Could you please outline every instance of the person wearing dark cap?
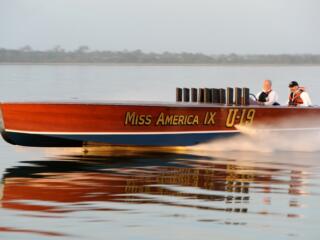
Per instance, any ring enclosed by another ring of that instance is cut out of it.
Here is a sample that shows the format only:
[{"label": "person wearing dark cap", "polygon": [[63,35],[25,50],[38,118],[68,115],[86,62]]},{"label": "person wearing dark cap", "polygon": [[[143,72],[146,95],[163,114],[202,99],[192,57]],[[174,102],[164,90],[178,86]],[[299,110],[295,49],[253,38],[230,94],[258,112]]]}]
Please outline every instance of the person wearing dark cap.
[{"label": "person wearing dark cap", "polygon": [[288,104],[289,106],[302,107],[300,106],[305,107],[312,106],[312,103],[309,95],[305,90],[304,88],[299,86],[298,82],[294,81],[293,81],[289,83],[290,92]]}]

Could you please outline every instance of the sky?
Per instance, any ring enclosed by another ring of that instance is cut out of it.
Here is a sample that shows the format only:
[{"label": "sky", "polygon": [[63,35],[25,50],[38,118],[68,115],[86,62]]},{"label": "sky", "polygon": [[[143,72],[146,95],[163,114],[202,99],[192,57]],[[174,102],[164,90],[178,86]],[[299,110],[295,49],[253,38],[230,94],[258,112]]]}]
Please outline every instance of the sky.
[{"label": "sky", "polygon": [[0,48],[19,48],[28,44],[35,49],[44,50],[51,49],[58,44],[68,50],[72,50],[81,45],[87,45],[93,50],[131,50],[140,49],[146,52],[199,52],[209,54],[226,54],[230,53],[243,54],[300,54],[305,53],[320,54],[320,0],[314,0],[50,0],[0,0]]}]

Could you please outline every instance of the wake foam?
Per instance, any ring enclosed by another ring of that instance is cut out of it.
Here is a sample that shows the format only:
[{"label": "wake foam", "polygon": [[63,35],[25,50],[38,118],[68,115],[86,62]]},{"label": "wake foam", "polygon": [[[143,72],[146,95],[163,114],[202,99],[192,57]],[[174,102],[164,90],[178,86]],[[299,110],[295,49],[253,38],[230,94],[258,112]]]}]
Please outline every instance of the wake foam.
[{"label": "wake foam", "polygon": [[265,152],[287,151],[306,152],[316,152],[320,151],[320,129],[316,129],[314,128],[310,130],[306,129],[292,130],[275,131],[265,130],[267,129],[262,127],[258,128],[253,128],[238,126],[237,127],[241,134],[230,138],[217,140],[198,145],[190,148],[194,150],[213,151],[217,152],[218,151],[222,152],[225,151],[242,151]]}]

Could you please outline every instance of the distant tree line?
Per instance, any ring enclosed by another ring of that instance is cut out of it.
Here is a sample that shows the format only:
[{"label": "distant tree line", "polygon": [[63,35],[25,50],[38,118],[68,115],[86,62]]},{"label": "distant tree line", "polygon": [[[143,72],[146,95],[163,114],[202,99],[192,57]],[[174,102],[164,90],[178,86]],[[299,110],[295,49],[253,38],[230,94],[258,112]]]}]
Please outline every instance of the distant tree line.
[{"label": "distant tree line", "polygon": [[265,54],[245,55],[232,54],[210,55],[199,53],[186,53],[188,52],[176,53],[165,52],[161,53],[145,53],[140,50],[130,51],[126,50],[120,51],[104,51],[92,50],[87,46],[81,46],[77,49],[73,51],[66,51],[60,46],[56,46],[50,50],[44,51],[34,50],[29,46],[25,46],[19,49],[8,49],[0,48],[0,63],[91,63],[114,64],[201,64],[224,65],[230,65],[234,64],[245,65],[257,65],[261,64],[282,65],[304,65],[309,64],[316,65],[320,65],[320,55],[310,54],[285,54],[269,55]]}]

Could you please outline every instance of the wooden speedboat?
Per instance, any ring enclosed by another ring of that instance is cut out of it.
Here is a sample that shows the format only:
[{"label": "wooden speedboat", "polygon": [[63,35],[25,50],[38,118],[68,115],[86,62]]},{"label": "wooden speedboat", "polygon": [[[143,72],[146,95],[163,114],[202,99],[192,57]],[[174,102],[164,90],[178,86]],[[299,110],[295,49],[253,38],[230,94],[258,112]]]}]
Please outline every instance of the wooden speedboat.
[{"label": "wooden speedboat", "polygon": [[113,103],[65,102],[61,103],[41,102],[5,102],[1,104],[2,122],[2,135],[5,140],[12,144],[27,146],[54,147],[82,146],[86,143],[127,146],[190,146],[220,138],[229,137],[242,132],[240,126],[263,129],[269,131],[293,132],[300,131],[312,131],[320,129],[320,107],[303,107],[299,108],[278,106],[240,106],[220,104],[194,103]]}]

